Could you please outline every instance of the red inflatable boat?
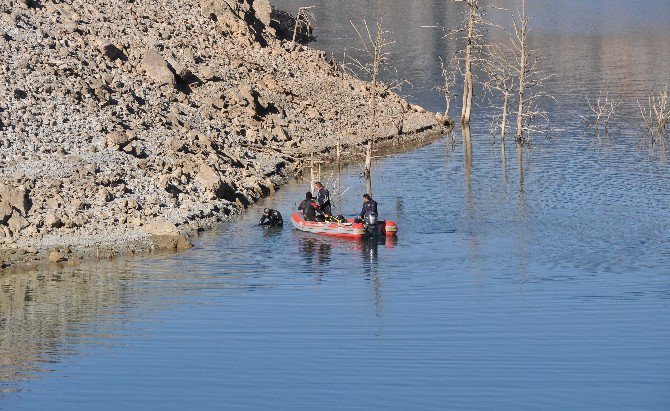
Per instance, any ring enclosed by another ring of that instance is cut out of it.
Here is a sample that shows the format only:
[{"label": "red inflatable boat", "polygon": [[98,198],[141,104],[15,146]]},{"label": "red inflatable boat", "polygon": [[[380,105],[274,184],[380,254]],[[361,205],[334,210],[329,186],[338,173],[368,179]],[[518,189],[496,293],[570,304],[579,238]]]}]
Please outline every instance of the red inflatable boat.
[{"label": "red inflatable boat", "polygon": [[319,222],[307,221],[302,218],[302,213],[294,212],[291,217],[291,222],[297,230],[313,233],[345,238],[362,238],[374,236],[395,236],[398,230],[398,226],[393,221],[375,221],[375,224],[370,224],[356,223],[351,219],[344,223],[330,222]]}]

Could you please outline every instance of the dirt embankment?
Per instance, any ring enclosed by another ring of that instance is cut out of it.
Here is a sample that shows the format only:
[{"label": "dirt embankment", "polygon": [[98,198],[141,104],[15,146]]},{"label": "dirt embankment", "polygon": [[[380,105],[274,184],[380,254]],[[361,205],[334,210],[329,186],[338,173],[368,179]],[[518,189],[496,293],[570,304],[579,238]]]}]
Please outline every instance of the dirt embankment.
[{"label": "dirt embankment", "polygon": [[[73,0],[0,0],[0,257],[2,267],[23,267],[44,261],[62,262],[163,249],[178,249],[190,246],[189,236],[241,210],[277,188],[290,175],[302,168],[302,159],[310,152],[329,157],[339,137],[350,154],[357,151],[371,125],[367,84],[342,73],[320,52],[283,39],[287,29],[277,23],[268,0],[93,1]],[[415,142],[440,129],[433,115],[389,92],[381,98],[380,111],[387,113],[404,113],[401,125],[397,116],[384,116],[378,133],[381,140],[396,141],[401,128],[403,137]]]}]

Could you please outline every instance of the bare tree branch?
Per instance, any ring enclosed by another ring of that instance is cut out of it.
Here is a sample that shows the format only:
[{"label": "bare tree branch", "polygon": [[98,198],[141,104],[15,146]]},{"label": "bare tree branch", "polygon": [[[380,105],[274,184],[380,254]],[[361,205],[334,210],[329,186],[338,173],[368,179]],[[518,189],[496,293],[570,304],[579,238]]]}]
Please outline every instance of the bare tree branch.
[{"label": "bare tree branch", "polygon": [[582,116],[582,119],[587,126],[595,131],[596,136],[600,136],[601,126],[605,134],[609,134],[610,121],[613,116],[615,116],[617,108],[622,104],[609,98],[608,93],[605,96],[599,95],[597,99],[592,102],[587,96],[586,99],[591,113],[587,116]]},{"label": "bare tree branch", "polygon": [[370,82],[370,104],[372,111],[372,126],[369,132],[366,145],[365,174],[368,184],[368,190],[371,191],[370,179],[373,145],[378,126],[378,101],[381,95],[394,88],[400,87],[403,82],[393,82],[386,84],[381,79],[383,74],[396,71],[389,65],[390,55],[388,49],[394,42],[387,39],[391,33],[385,29],[381,20],[376,23],[374,32],[369,28],[368,22],[364,20],[361,28],[350,22],[360,41],[359,47],[354,50],[356,55],[361,57],[349,56],[353,71],[358,73],[362,77]]},{"label": "bare tree branch", "polygon": [[651,135],[653,140],[656,134],[662,141],[670,125],[670,95],[667,85],[663,90],[657,94],[653,93],[648,97],[648,101],[644,104],[637,102],[643,122],[648,133]]},{"label": "bare tree branch", "polygon": [[449,64],[445,64],[443,59],[439,56],[440,63],[440,67],[443,81],[440,85],[435,87],[435,89],[443,94],[445,101],[445,110],[444,115],[445,121],[451,123],[450,108],[451,102],[457,98],[457,94],[454,92],[456,80],[456,70],[453,66],[457,66],[457,59],[452,59]]},{"label": "bare tree branch", "polygon": [[294,30],[292,40],[294,44],[295,44],[299,34],[304,33],[308,45],[311,38],[311,34],[316,22],[316,18],[314,13],[315,5],[311,6],[304,6],[299,8],[297,16],[295,20]]}]

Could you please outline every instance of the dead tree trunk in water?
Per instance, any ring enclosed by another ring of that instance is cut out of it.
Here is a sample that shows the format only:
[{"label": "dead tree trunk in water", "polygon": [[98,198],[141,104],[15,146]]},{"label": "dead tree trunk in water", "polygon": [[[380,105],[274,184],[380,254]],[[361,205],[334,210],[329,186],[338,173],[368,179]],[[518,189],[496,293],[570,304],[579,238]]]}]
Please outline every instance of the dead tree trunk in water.
[{"label": "dead tree trunk in water", "polygon": [[342,119],[342,115],[338,109],[335,113],[336,119],[336,123],[338,126],[338,128],[336,132],[337,136],[336,155],[336,163],[339,169],[341,162],[341,140],[343,131],[342,122],[341,124]]},{"label": "dead tree trunk in water", "polygon": [[[492,121],[491,128],[491,133],[495,136],[495,130],[499,125],[501,142],[504,146],[505,141],[507,124],[507,117],[509,113],[509,106],[515,83],[515,73],[516,69],[512,61],[513,49],[509,48],[507,44],[500,43],[485,47],[486,48],[484,61],[481,66],[489,79],[483,84],[484,90],[492,94],[491,101],[493,106],[500,109],[500,114],[495,116]],[[502,107],[493,101],[493,93],[501,93],[503,98]]]},{"label": "dead tree trunk in water", "polygon": [[383,48],[383,29],[382,22],[378,21],[376,28],[376,36],[372,44],[373,55],[371,77],[371,93],[372,123],[372,128],[368,137],[366,149],[365,164],[365,172],[366,178],[370,178],[371,174],[372,148],[377,128],[377,115],[378,93],[377,86],[380,66],[382,62]]},{"label": "dead tree trunk in water", "polygon": [[[373,36],[366,21],[363,24],[365,31],[364,33],[351,23],[361,42],[361,46],[357,51],[364,56],[359,59],[354,57],[350,57],[354,64],[355,68],[367,77],[370,82],[370,100],[372,123],[366,142],[365,157],[365,173],[366,180],[370,180],[371,174],[371,167],[374,141],[378,126],[378,103],[380,92],[380,73],[385,70],[388,63],[389,57],[388,47],[393,43],[386,40],[386,36],[390,33],[384,30],[382,21],[378,21],[376,25],[376,31]],[[370,187],[367,191],[371,191]],[[362,60],[364,57],[366,61]]]},{"label": "dead tree trunk in water", "polygon": [[452,61],[452,63],[446,65],[440,56],[440,66],[443,82],[440,86],[435,87],[435,89],[443,94],[445,101],[445,109],[443,117],[445,125],[453,126],[453,121],[450,115],[450,109],[451,101],[458,97],[453,93],[456,77],[455,79],[454,67],[457,67],[457,62]]},{"label": "dead tree trunk in water", "polygon": [[473,93],[473,80],[472,67],[474,43],[476,30],[475,29],[476,19],[477,21],[478,0],[468,0],[468,10],[467,29],[465,57],[464,82],[463,85],[463,97],[461,123],[462,125],[466,125],[470,123]]},{"label": "dead tree trunk in water", "polygon": [[511,46],[515,61],[514,70],[517,83],[518,99],[518,106],[516,123],[516,144],[522,144],[527,141],[531,132],[542,133],[543,129],[534,125],[534,120],[538,117],[548,121],[547,112],[539,108],[538,102],[545,98],[555,100],[546,90],[545,84],[553,75],[548,75],[541,69],[540,64],[543,59],[541,52],[531,49],[528,44],[528,26],[529,18],[525,11],[526,0],[521,0],[521,7],[518,18],[513,17],[514,32],[511,36]]},{"label": "dead tree trunk in water", "polygon": [[525,11],[525,0],[521,0],[521,23],[519,29],[516,30],[519,41],[520,50],[518,86],[518,106],[517,119],[516,138],[517,144],[521,144],[523,137],[523,119],[525,110],[524,103],[525,84],[527,69],[527,39],[527,22],[528,20]]}]

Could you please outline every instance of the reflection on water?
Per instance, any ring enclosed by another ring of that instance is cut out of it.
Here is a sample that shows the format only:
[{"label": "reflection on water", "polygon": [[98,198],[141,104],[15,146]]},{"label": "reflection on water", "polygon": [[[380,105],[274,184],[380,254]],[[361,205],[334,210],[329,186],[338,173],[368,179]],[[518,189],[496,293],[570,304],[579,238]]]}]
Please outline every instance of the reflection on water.
[{"label": "reflection on water", "polygon": [[284,228],[285,227],[278,226],[280,227],[270,226],[262,226],[261,228],[263,231],[263,235],[265,238],[279,236],[282,232]]},{"label": "reflection on water", "polygon": [[[0,378],[0,391],[18,389],[9,383],[34,378],[53,369],[54,365],[60,362],[62,357],[77,353],[79,343],[106,345],[108,337],[119,332],[123,324],[133,320],[138,281],[149,279],[137,271],[137,266],[131,263],[127,266],[117,265],[114,270],[106,270],[101,267],[90,269],[73,268],[4,275],[0,279]],[[153,308],[158,308],[162,304],[156,303]],[[152,308],[144,305],[143,309]]]},{"label": "reflection on water", "polygon": [[294,231],[294,237],[296,238],[300,253],[304,256],[305,267],[312,272],[317,283],[321,283],[324,277],[334,270],[330,265],[333,255],[333,248],[344,251],[349,259],[360,255],[363,278],[369,282],[374,295],[375,315],[381,319],[382,315],[382,289],[379,265],[379,247],[389,250],[394,249],[398,241],[397,236],[387,237],[376,237],[359,240],[352,240],[329,237]]},{"label": "reflection on water", "polygon": [[395,248],[398,241],[397,236],[387,237],[376,237],[360,240],[335,238],[297,231],[293,231],[293,236],[297,242],[299,250],[304,259],[305,267],[311,267],[312,271],[316,273],[322,273],[328,270],[331,261],[334,248],[346,251],[352,256],[359,252],[361,256],[365,273],[370,275],[370,271],[377,263],[379,246],[384,247],[389,250]]},{"label": "reflection on water", "polygon": [[[3,354],[0,358],[0,381],[4,382],[34,377],[38,372],[48,370],[48,364],[57,361],[60,353],[67,353],[70,349],[59,344],[67,340],[68,329],[67,325],[80,319],[84,321],[91,318],[92,313],[84,307],[95,307],[99,305],[101,309],[112,306],[125,298],[126,290],[120,287],[104,292],[95,286],[101,284],[97,276],[90,282],[92,274],[86,275],[86,280],[72,272],[56,272],[52,273],[34,273],[17,276],[6,276],[1,278],[0,295],[0,349]],[[71,298],[65,298],[71,291]]]},{"label": "reflection on water", "polygon": [[332,244],[316,236],[303,235],[297,232],[295,234],[298,241],[300,251],[304,257],[306,267],[311,267],[317,276],[317,281],[320,281],[321,277],[326,270],[328,270],[328,264],[330,263],[332,251]]},{"label": "reflection on water", "polygon": [[465,174],[466,200],[466,210],[472,211],[474,207],[472,195],[472,166],[473,158],[471,133],[470,126],[466,126],[462,128],[463,150]]}]

